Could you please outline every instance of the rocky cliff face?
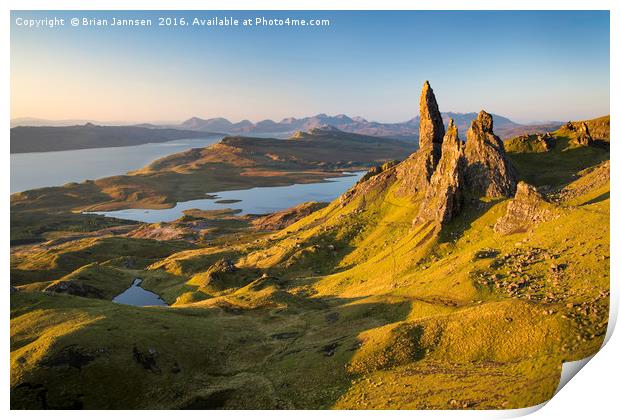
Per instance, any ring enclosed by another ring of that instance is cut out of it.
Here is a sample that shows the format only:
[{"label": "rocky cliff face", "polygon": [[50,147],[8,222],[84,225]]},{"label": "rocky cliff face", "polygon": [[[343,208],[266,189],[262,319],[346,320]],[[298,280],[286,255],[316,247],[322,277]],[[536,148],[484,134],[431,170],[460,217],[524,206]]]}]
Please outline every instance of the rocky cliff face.
[{"label": "rocky cliff face", "polygon": [[465,158],[467,162],[465,173],[465,181],[466,187],[472,195],[492,197],[509,197],[515,194],[516,182],[516,172],[507,159],[503,143],[493,132],[493,123],[492,116],[483,110],[478,114],[478,118],[472,122],[471,128],[467,131],[467,141],[465,147]]},{"label": "rocky cliff face", "polygon": [[552,215],[550,208],[551,206],[536,189],[536,188],[524,182],[519,182],[517,186],[517,191],[514,200],[508,204],[506,215],[500,218],[494,226],[494,230],[499,233],[505,234],[509,234],[527,231],[531,227],[540,222],[548,220]]},{"label": "rocky cliff face", "polygon": [[441,158],[431,178],[429,187],[426,191],[425,197],[420,207],[419,215],[414,223],[421,221],[436,221],[443,224],[448,222],[459,213],[463,202],[463,187],[464,153],[463,145],[459,139],[457,127],[451,118],[446,135],[444,137],[441,152]]}]

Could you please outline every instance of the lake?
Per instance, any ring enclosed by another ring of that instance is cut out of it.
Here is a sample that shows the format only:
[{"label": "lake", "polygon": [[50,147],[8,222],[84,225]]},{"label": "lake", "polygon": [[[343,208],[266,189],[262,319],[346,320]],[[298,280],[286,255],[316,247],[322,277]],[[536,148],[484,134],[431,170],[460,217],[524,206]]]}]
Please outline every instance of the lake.
[{"label": "lake", "polygon": [[168,306],[167,303],[156,294],[150,291],[144,289],[139,285],[142,283],[142,279],[136,278],[130,287],[117,296],[113,298],[113,302],[127,305],[140,306]]},{"label": "lake", "polygon": [[37,188],[63,185],[69,182],[81,182],[86,180],[124,174],[130,171],[142,168],[156,159],[192,148],[204,147],[217,142],[224,137],[218,135],[197,139],[177,140],[159,143],[151,143],[134,146],[73,150],[52,152],[20,153],[10,155],[11,163],[10,189],[12,193]]},{"label": "lake", "polygon": [[[182,216],[184,210],[195,209],[208,210],[237,209],[241,210],[241,214],[264,214],[289,208],[308,201],[330,202],[354,185],[365,172],[347,173],[347,176],[326,179],[326,182],[306,184],[294,184],[289,186],[273,187],[259,187],[243,190],[238,190],[208,193],[217,197],[213,199],[202,199],[176,203],[175,207],[168,209],[149,210],[141,209],[129,209],[105,212],[93,212],[96,214],[148,223],[169,222],[177,219]],[[234,203],[217,203],[221,201],[234,200]]]}]

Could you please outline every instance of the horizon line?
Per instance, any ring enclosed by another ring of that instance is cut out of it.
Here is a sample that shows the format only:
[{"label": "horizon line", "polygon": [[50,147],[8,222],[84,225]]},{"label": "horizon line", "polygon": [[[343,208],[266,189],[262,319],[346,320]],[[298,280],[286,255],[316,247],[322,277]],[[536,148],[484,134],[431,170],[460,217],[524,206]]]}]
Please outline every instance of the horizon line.
[{"label": "horizon line", "polygon": [[[254,125],[267,121],[278,123],[288,119],[298,120],[322,116],[331,117],[338,117],[342,116],[352,119],[362,119],[367,122],[371,123],[392,124],[399,124],[406,123],[414,119],[419,118],[419,113],[412,117],[406,120],[388,121],[384,121],[368,119],[359,115],[352,116],[345,113],[332,114],[322,113],[298,117],[296,116],[290,116],[279,119],[266,118],[258,120],[253,120],[246,118],[236,120],[222,116],[206,117],[200,117],[195,114],[185,119],[167,120],[109,120],[94,118],[48,118],[31,116],[11,117],[10,122],[21,120],[37,120],[57,123],[68,122],[99,123],[109,125],[128,125],[151,124],[155,125],[174,124],[180,125],[192,119],[199,119],[205,121],[220,119],[225,120],[232,124],[237,124],[243,122],[249,122]],[[538,120],[516,120],[508,116],[492,112],[488,112],[492,115],[508,119],[514,123],[523,125],[530,124],[553,123],[572,121],[578,121],[584,119],[592,119],[610,115],[609,113],[589,118],[554,119]],[[441,111],[442,114],[454,114],[459,115],[476,114],[481,111],[459,112],[461,111]]]}]

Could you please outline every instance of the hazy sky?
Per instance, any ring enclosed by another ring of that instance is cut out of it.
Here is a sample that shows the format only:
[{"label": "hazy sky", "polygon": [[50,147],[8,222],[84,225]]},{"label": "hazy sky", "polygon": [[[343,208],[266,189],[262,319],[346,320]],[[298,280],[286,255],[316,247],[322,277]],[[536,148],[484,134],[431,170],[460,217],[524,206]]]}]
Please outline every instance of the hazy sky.
[{"label": "hazy sky", "polygon": [[[468,112],[484,109],[519,121],[580,119],[609,114],[609,13],[576,11],[520,12],[317,12],[13,12],[11,34],[11,116],[56,119],[89,119],[103,121],[180,121],[192,116],[258,120],[308,116],[319,113],[357,115],[373,120],[388,122],[404,121],[418,114],[419,93],[424,80],[429,79],[443,111]],[[157,16],[196,17],[234,16],[240,19],[260,17],[330,18],[330,27],[253,27],[157,27]],[[153,27],[71,27],[68,19],[87,17],[109,18],[153,18]],[[34,29],[16,25],[17,17],[39,19],[54,16],[65,19],[65,27]]]}]

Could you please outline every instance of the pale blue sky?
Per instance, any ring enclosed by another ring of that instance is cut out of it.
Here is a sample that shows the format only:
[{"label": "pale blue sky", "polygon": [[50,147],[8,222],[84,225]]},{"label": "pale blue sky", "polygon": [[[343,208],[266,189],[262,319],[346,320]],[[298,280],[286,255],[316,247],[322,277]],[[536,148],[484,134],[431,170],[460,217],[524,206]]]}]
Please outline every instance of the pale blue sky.
[{"label": "pale blue sky", "polygon": [[[299,117],[320,113],[358,115],[368,119],[387,122],[404,121],[418,114],[419,90],[427,78],[435,91],[442,111],[469,112],[484,109],[520,121],[561,120],[589,118],[609,113],[609,13],[605,11],[412,12],[319,12],[80,12],[12,12],[11,38],[12,117],[140,121],[172,121],[197,116],[205,118],[222,116],[232,120]],[[158,16],[194,17],[233,16],[240,18],[266,17],[330,18],[331,26],[319,28],[206,28],[202,27],[98,28],[70,27],[28,29],[15,25],[16,17],[39,18],[56,16],[68,19],[75,17],[150,17],[155,23]]]}]

